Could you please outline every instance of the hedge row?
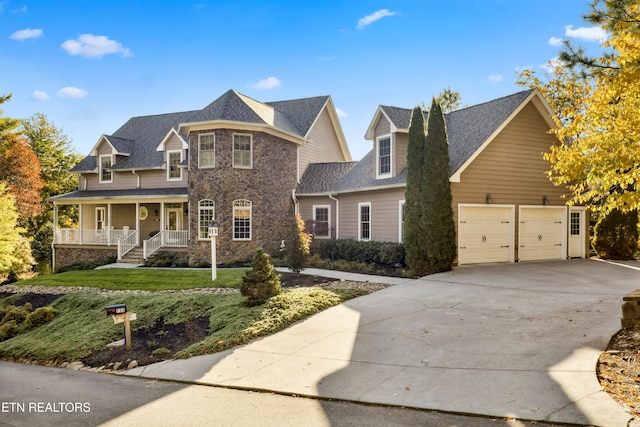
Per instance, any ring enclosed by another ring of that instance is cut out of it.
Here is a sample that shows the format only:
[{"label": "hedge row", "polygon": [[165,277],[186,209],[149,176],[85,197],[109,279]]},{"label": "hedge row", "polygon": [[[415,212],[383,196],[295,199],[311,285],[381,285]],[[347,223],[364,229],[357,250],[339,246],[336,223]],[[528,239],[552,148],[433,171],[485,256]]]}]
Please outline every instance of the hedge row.
[{"label": "hedge row", "polygon": [[374,263],[380,265],[393,266],[404,265],[405,257],[404,245],[400,243],[368,241],[357,241],[353,239],[322,240],[315,251],[324,259],[328,259],[332,261],[339,260],[354,262]]}]

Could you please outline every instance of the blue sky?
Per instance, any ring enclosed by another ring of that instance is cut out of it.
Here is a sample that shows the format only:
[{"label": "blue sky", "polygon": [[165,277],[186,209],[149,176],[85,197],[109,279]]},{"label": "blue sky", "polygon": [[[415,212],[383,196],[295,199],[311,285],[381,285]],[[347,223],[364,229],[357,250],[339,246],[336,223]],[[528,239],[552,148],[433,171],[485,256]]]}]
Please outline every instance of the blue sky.
[{"label": "blue sky", "polygon": [[133,116],[202,109],[230,88],[264,102],[331,94],[340,115],[342,126],[354,160],[362,157],[373,146],[363,136],[379,104],[410,108],[428,102],[446,87],[459,91],[464,105],[480,103],[522,90],[513,84],[518,71],[526,67],[540,71],[559,51],[558,41],[567,37],[586,47],[595,46],[602,33],[581,19],[588,10],[588,0],[515,0],[299,1],[64,1],[36,1],[0,0],[0,94],[13,93],[12,100],[2,106],[6,117],[25,118],[40,112],[71,138],[74,149],[85,156],[103,134],[111,134]]}]

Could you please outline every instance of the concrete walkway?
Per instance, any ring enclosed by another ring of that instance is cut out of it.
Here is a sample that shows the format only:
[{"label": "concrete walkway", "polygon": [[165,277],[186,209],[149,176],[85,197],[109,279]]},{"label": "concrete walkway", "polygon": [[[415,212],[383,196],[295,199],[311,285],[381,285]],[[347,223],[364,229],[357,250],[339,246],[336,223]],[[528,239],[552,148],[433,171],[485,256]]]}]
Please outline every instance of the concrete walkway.
[{"label": "concrete walkway", "polygon": [[[595,372],[597,359],[611,337],[620,327],[622,296],[640,286],[640,262],[625,267],[591,260],[551,261],[550,262],[468,266],[416,280],[398,279],[401,283],[370,295],[352,300],[308,318],[279,333],[225,352],[188,359],[162,362],[128,371],[124,375],[173,380],[254,390],[267,390],[281,393],[437,410],[449,412],[608,427],[626,426],[631,418],[599,385]],[[341,273],[323,271],[305,272],[325,276]],[[390,279],[365,276],[371,282]]]}]

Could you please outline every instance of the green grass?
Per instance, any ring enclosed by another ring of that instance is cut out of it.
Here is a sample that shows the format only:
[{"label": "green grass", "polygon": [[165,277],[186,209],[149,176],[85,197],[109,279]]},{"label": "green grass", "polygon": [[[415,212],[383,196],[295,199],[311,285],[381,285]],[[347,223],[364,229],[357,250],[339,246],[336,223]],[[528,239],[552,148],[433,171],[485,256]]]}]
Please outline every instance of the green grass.
[{"label": "green grass", "polygon": [[226,287],[239,288],[242,283],[242,278],[248,269],[240,268],[218,269],[216,281],[211,281],[211,269],[194,270],[148,269],[115,269],[69,271],[63,273],[41,276],[16,282],[15,285],[73,286],[93,287],[112,290],[146,290],[150,291],[173,290],[212,287],[222,288]]},{"label": "green grass", "polygon": [[[365,291],[333,291],[315,287],[286,290],[259,306],[249,307],[244,304],[245,298],[238,294],[228,295],[197,294],[179,296],[167,294],[145,295],[135,294],[106,297],[87,292],[76,292],[65,295],[52,304],[60,313],[49,323],[0,343],[0,358],[11,360],[27,360],[41,363],[75,361],[87,356],[94,350],[102,349],[107,344],[122,337],[122,325],[114,325],[111,317],[104,314],[104,306],[125,302],[129,311],[136,313],[138,319],[132,323],[133,329],[152,325],[161,318],[168,323],[180,323],[192,318],[208,316],[210,320],[210,335],[204,340],[180,352],[176,357],[186,358],[197,355],[218,352],[249,341],[255,338],[271,334],[285,328],[294,322],[353,297],[363,295]],[[7,305],[17,297],[0,299],[0,305]]]}]

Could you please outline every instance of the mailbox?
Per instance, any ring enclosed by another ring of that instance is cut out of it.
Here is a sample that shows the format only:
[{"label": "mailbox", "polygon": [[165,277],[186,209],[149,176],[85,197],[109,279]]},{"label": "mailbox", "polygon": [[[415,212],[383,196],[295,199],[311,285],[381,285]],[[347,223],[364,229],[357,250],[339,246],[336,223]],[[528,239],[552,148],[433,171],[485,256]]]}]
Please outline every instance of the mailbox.
[{"label": "mailbox", "polygon": [[118,304],[116,305],[105,306],[105,310],[107,315],[113,315],[127,313],[126,304]]}]

